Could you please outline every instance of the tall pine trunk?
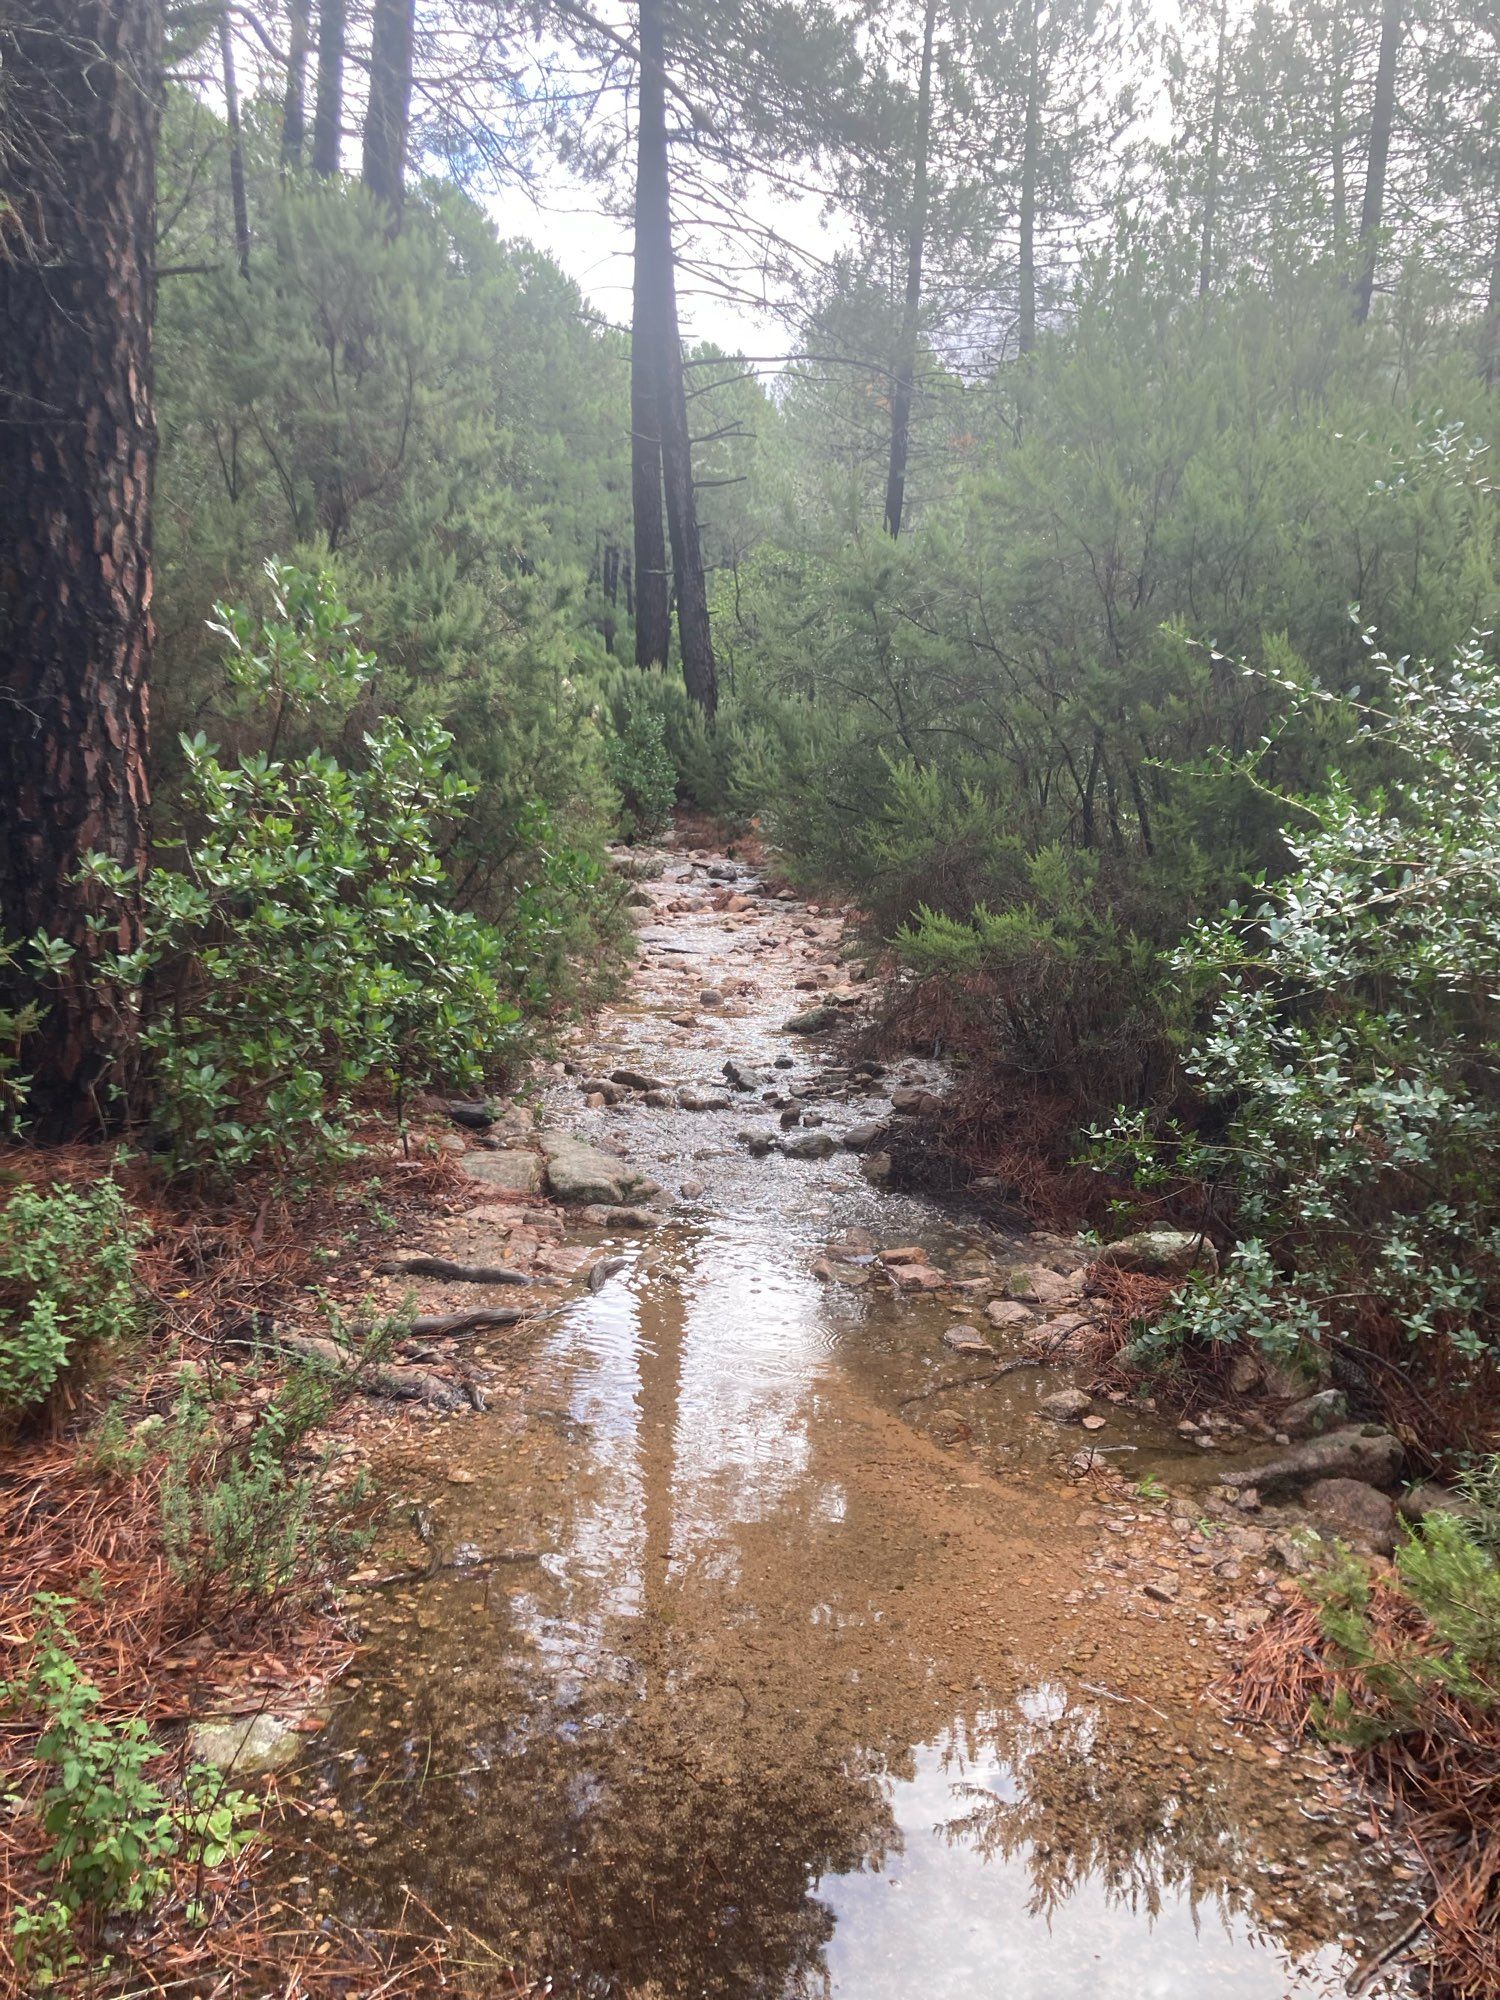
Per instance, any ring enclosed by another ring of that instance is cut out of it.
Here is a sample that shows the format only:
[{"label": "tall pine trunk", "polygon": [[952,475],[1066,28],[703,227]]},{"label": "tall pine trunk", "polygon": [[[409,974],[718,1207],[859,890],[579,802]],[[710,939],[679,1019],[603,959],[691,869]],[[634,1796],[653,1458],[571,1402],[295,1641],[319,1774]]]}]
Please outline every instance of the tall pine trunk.
[{"label": "tall pine trunk", "polygon": [[893,539],[899,537],[903,514],[918,340],[928,209],[932,66],[937,0],[926,0],[915,128],[911,196],[907,238],[907,266],[900,345],[892,394],[890,442],[884,516],[886,530]]},{"label": "tall pine trunk", "polygon": [[1227,51],[1227,0],[1220,0],[1217,17],[1217,44],[1201,229],[1198,283],[1198,297],[1202,301],[1209,296],[1213,281],[1220,186]]},{"label": "tall pine trunk", "polygon": [[294,170],[301,167],[306,136],[306,74],[310,37],[311,0],[289,0],[287,74],[283,102],[281,161],[284,169]]},{"label": "tall pine trunk", "polygon": [[1494,238],[1491,250],[1485,315],[1482,330],[1481,372],[1487,387],[1494,387],[1500,380],[1500,215],[1497,215]]},{"label": "tall pine trunk", "polygon": [[398,227],[403,205],[412,90],[415,0],[375,0],[372,21],[370,88],[363,136],[362,181],[371,194],[390,211],[394,224]]},{"label": "tall pine trunk", "polygon": [[667,339],[662,313],[671,272],[670,199],[665,107],[665,47],[660,0],[643,0],[640,9],[631,361],[631,466],[636,663],[642,667],[666,665],[670,638],[670,594],[663,506],[662,425],[662,359]]},{"label": "tall pine trunk", "polygon": [[1354,315],[1357,325],[1368,320],[1375,284],[1379,239],[1383,220],[1385,182],[1394,115],[1397,60],[1403,25],[1402,0],[1385,0],[1373,101],[1365,187],[1360,222],[1360,263],[1354,285]]},{"label": "tall pine trunk", "polygon": [[343,77],[346,25],[346,0],[320,0],[316,84],[311,166],[314,173],[326,178],[338,173],[341,162],[343,107]]},{"label": "tall pine trunk", "polygon": [[250,234],[243,141],[234,51],[232,19],[227,5],[220,16],[220,44],[233,224],[237,266],[241,276],[248,281],[250,274]]},{"label": "tall pine trunk", "polygon": [[[51,1001],[23,1052],[39,1132],[65,1136],[96,1122],[106,1072],[129,1048],[135,1024],[112,1004],[96,975],[100,953],[140,942],[139,886],[148,856],[147,685],[152,642],[151,495],[155,452],[152,359],[155,152],[160,110],[163,26],[159,0],[8,0],[0,41],[10,145],[0,149],[0,209],[6,216],[0,274],[0,708],[0,926],[11,941],[39,932],[70,945],[73,956],[43,997]],[[123,870],[123,899],[79,883],[79,861],[97,850]],[[10,976],[6,1001],[36,997]]]},{"label": "tall pine trunk", "polygon": [[693,472],[684,375],[671,265],[665,304],[666,336],[661,352],[662,469],[677,601],[679,643],[685,684],[689,696],[710,716],[717,710],[717,677]]},{"label": "tall pine trunk", "polygon": [[1036,227],[1040,145],[1040,0],[1032,0],[1029,33],[1029,55],[1019,210],[1019,294],[1017,344],[1020,355],[1028,355],[1035,348],[1037,320]]}]

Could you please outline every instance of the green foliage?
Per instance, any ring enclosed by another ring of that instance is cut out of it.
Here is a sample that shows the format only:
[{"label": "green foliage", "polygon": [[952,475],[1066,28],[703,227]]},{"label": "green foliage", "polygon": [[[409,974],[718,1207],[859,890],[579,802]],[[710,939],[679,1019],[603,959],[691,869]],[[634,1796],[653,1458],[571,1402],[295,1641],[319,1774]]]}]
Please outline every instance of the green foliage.
[{"label": "green foliage", "polygon": [[[182,810],[192,830],[182,870],[155,867],[145,886],[146,932],[140,949],[111,961],[121,999],[145,995],[140,1047],[146,1073],[135,1088],[172,1167],[220,1174],[263,1163],[293,1173],[347,1153],[354,1097],[371,1083],[384,1083],[400,1109],[409,1091],[435,1079],[474,1085],[513,1048],[518,1008],[505,996],[518,982],[505,938],[476,917],[453,909],[440,848],[473,792],[447,763],[453,739],[435,723],[403,727],[384,718],[362,736],[359,764],[351,769],[317,747],[279,759],[268,749],[229,763],[200,736],[183,742]],[[272,564],[272,613],[265,619],[218,607],[236,684],[273,715],[272,748],[288,716],[348,699],[374,669],[350,637],[352,621],[327,578]],[[109,865],[95,860],[94,875],[111,882]]]},{"label": "green foliage", "polygon": [[101,1179],[83,1191],[58,1182],[47,1188],[17,1185],[0,1209],[0,1416],[21,1416],[42,1406],[67,1371],[86,1357],[130,1337],[142,1324],[142,1298],[135,1281],[135,1254],[145,1231],[114,1182]]},{"label": "green foliage", "polygon": [[660,710],[640,682],[623,682],[613,706],[613,728],[605,743],[606,768],[620,796],[619,830],[626,841],[651,837],[666,829],[676,796],[677,772],[665,745],[665,727]]},{"label": "green foliage", "polygon": [[35,1757],[51,1775],[39,1802],[41,1825],[50,1842],[42,1863],[57,1884],[48,1902],[21,1912],[13,1923],[13,1937],[38,1986],[47,1986],[74,1958],[69,1941],[81,1912],[140,1914],[169,1886],[171,1865],[178,1859],[211,1868],[240,1851],[250,1839],[251,1804],[205,1764],[191,1765],[175,1790],[152,1771],[164,1754],[138,1716],[116,1723],[100,1715],[102,1693],[80,1668],[67,1616],[72,1600],[47,1592],[34,1601],[41,1620],[27,1677],[0,1685],[0,1703],[41,1719]]}]

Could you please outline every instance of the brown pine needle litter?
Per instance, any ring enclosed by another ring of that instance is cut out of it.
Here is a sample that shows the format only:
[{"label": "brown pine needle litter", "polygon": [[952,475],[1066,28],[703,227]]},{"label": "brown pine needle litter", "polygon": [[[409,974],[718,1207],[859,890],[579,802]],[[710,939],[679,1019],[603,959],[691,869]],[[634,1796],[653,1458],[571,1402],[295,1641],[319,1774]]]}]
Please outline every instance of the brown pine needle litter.
[{"label": "brown pine needle litter", "polygon": [[[451,1162],[443,1156],[402,1159],[377,1128],[371,1153],[332,1181],[295,1200],[267,1185],[246,1185],[221,1206],[169,1196],[142,1162],[121,1163],[117,1175],[152,1229],[137,1268],[153,1303],[154,1331],[131,1353],[113,1357],[106,1379],[73,1384],[51,1413],[48,1431],[0,1440],[0,1681],[24,1678],[39,1624],[35,1599],[47,1592],[73,1600],[67,1614],[80,1671],[99,1689],[103,1720],[141,1719],[164,1753],[152,1772],[169,1789],[187,1762],[186,1724],[203,1715],[251,1715],[278,1704],[305,1706],[334,1690],[355,1649],[331,1601],[293,1598],[232,1610],[194,1605],[170,1571],[161,1539],[159,1459],[134,1470],[108,1470],[95,1453],[89,1426],[111,1404],[127,1424],[171,1409],[184,1363],[212,1382],[221,1422],[248,1424],[275,1358],[251,1344],[257,1330],[274,1322],[321,1324],[313,1285],[344,1307],[359,1304],[361,1282],[316,1257],[317,1245],[348,1243],[354,1261],[386,1243],[379,1218],[464,1204]],[[437,1992],[520,1995],[532,1984],[476,1940],[454,1934],[411,1893],[389,1930],[353,1925],[296,1902],[285,1886],[286,1815],[309,1809],[278,1794],[274,1779],[256,1782],[263,1809],[255,1839],[236,1859],[202,1872],[190,1858],[173,1863],[169,1888],[142,1917],[97,1917],[79,1928],[86,1961],[47,1989],[60,1995],[119,1996],[351,1996],[403,2000]],[[0,1709],[0,1981],[2,2000],[36,1990],[18,1961],[11,1927],[18,1911],[46,1902],[53,1886],[42,1865],[48,1842],[35,1809],[50,1773],[36,1758],[37,1717]],[[94,1181],[113,1164],[100,1149],[81,1147],[39,1153],[10,1149],[0,1159],[0,1203],[8,1184]]]}]

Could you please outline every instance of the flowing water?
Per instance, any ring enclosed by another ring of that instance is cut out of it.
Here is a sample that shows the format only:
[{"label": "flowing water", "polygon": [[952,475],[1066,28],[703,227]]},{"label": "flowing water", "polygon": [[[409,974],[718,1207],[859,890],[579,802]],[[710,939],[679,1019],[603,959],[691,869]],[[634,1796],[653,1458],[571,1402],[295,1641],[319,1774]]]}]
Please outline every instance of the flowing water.
[{"label": "flowing water", "polygon": [[[1101,1510],[1065,1476],[1081,1438],[1040,1420],[1035,1405],[1058,1375],[1019,1371],[997,1380],[942,1346],[956,1303],[902,1299],[874,1278],[876,1246],[918,1242],[954,1278],[1038,1250],[971,1216],[872,1186],[849,1151],[818,1161],[751,1157],[735,1134],[776,1122],[746,1093],[727,1111],[583,1109],[572,1081],[555,1081],[546,1116],[598,1141],[615,1138],[678,1199],[655,1232],[618,1238],[622,1266],[598,1289],[544,1294],[553,1310],[497,1353],[493,1409],[418,1433],[389,1473],[434,1522],[432,1574],[368,1597],[364,1645],[307,1788],[324,1800],[303,1892],[379,1929],[422,1907],[454,1932],[476,1988],[658,2000],[842,1995],[852,2000],[1102,2000],[1254,2000],[1342,1993],[1355,1966],[1405,1925],[1409,1885],[1363,1841],[1318,1759],[1239,1740],[1203,1695],[1218,1662],[1211,1606],[1151,1604],[1125,1560],[1142,1516],[1117,1496]],[[828,1087],[832,1052],[778,1031],[799,1003],[791,979],[831,953],[835,927],[782,904],[736,914],[702,908],[703,871],[675,859],[660,884],[632,994],[589,1029],[585,1070],[631,1062],[674,1082],[719,1083],[728,1056],[810,1091]],[[1190,1496],[1214,1471],[1148,1411],[1113,1410],[1105,1438],[1131,1482],[1149,1473]],[[875,1090],[823,1103],[832,1131],[890,1107]],[[695,1004],[707,982],[731,995],[729,1010]],[[835,1279],[813,1267],[835,1245]]]}]

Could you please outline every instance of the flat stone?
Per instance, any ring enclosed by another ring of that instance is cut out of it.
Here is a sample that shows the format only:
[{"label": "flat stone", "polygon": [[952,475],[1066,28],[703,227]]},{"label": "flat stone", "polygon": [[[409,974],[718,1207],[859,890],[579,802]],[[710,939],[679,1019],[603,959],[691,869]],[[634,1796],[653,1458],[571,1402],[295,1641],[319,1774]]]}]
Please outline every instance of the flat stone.
[{"label": "flat stone", "polygon": [[1008,1275],[1006,1288],[1011,1300],[1045,1305],[1061,1304],[1076,1297],[1076,1288],[1070,1279],[1063,1277],[1040,1263],[1013,1268]]},{"label": "flat stone", "polygon": [[940,1096],[928,1089],[921,1087],[903,1087],[892,1091],[890,1101],[894,1112],[903,1115],[932,1116],[941,1111],[943,1102]]},{"label": "flat stone", "polygon": [[1404,1454],[1397,1438],[1375,1427],[1340,1429],[1290,1446],[1280,1455],[1259,1465],[1225,1473],[1224,1484],[1232,1488],[1253,1486],[1268,1496],[1299,1489],[1319,1480],[1348,1479],[1376,1486],[1392,1485],[1399,1473]]},{"label": "flat stone", "polygon": [[296,1759],[305,1741],[297,1721],[262,1712],[247,1718],[209,1719],[193,1724],[188,1731],[189,1757],[210,1765],[218,1771],[247,1777],[279,1770]]},{"label": "flat stone", "polygon": [[629,1067],[620,1067],[610,1073],[609,1081],[630,1090],[643,1092],[666,1091],[671,1087],[666,1081]]},{"label": "flat stone", "polygon": [[1060,1423],[1078,1423],[1092,1410],[1092,1399],[1088,1393],[1078,1388],[1064,1388],[1052,1392],[1040,1399],[1039,1408],[1051,1419]]},{"label": "flat stone", "polygon": [[966,1325],[956,1324],[947,1328],[942,1335],[943,1344],[959,1355],[987,1358],[994,1358],[995,1349],[972,1328]]},{"label": "flat stone", "polygon": [[1170,1278],[1186,1277],[1195,1268],[1212,1272],[1218,1269],[1217,1251],[1212,1243],[1195,1232],[1170,1228],[1152,1228],[1129,1235],[1105,1247],[1096,1260],[1097,1265],[1127,1272]]},{"label": "flat stone", "polygon": [[993,1327],[1002,1331],[1017,1331],[1025,1329],[1034,1323],[1034,1315],[1025,1304],[1013,1300],[993,1300],[985,1308],[986,1318]]},{"label": "flat stone", "polygon": [[789,1136],[781,1142],[781,1150],[786,1157],[796,1159],[824,1159],[839,1150],[839,1143],[833,1135],[823,1130],[812,1130]]},{"label": "flat stone", "polygon": [[619,1159],[592,1146],[572,1133],[546,1133],[541,1140],[549,1189],[559,1201],[582,1204],[623,1204],[634,1198],[646,1198],[659,1191],[657,1184]]},{"label": "flat stone", "polygon": [[699,1090],[692,1087],[684,1087],[678,1091],[676,1099],[678,1107],[691,1112],[702,1112],[719,1111],[729,1108],[731,1100],[726,1093]]},{"label": "flat stone", "polygon": [[530,1150],[515,1149],[510,1151],[480,1152],[465,1156],[462,1169],[469,1178],[489,1187],[516,1194],[540,1193],[543,1182],[543,1162],[538,1154]]}]

